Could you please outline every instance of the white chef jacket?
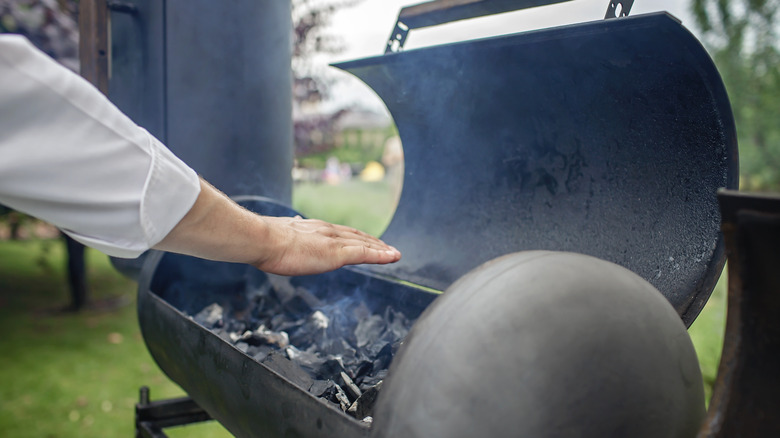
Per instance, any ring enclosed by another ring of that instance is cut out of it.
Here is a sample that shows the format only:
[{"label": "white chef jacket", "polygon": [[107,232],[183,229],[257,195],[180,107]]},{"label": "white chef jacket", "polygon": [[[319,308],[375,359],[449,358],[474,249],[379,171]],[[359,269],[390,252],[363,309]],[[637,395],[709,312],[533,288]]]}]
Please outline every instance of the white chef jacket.
[{"label": "white chef jacket", "polygon": [[149,133],[134,123],[88,82],[39,51],[26,38],[16,35],[0,35],[0,203],[52,223],[80,242],[113,256],[133,258],[161,241],[194,204],[200,190],[197,174]]}]

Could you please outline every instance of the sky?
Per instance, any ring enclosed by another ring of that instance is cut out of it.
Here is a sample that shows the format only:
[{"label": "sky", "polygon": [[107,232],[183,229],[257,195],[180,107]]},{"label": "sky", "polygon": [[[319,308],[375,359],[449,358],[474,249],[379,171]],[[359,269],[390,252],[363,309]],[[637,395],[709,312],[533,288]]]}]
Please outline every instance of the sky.
[{"label": "sky", "polygon": [[[325,65],[330,63],[381,55],[401,8],[422,2],[413,0],[364,0],[356,6],[338,11],[333,17],[327,33],[340,38],[346,50],[336,55],[324,55],[317,58],[315,62],[322,65],[320,69],[337,82],[331,89],[332,101],[324,106],[324,111],[354,103],[377,112],[386,112],[381,100],[363,83],[350,75]],[[521,32],[569,24],[603,19],[609,0],[573,0],[567,2],[456,22],[428,28],[411,30],[404,46],[405,50],[455,42]],[[653,12],[666,11],[681,20],[684,26],[695,32],[695,26],[689,10],[690,0],[635,0],[629,16]]]}]

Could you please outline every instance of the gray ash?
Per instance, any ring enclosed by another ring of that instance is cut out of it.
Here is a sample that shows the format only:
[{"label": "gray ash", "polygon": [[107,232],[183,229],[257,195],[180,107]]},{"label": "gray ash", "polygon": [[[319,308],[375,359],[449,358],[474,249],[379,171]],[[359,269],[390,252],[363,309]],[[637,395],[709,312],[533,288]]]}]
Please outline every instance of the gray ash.
[{"label": "gray ash", "polygon": [[249,299],[239,305],[235,302],[214,303],[205,307],[192,318],[246,354],[317,397],[327,400],[354,417],[370,421],[375,400],[392,358],[414,322],[388,304],[372,310],[361,297],[354,294],[350,296],[319,297],[304,288],[293,286],[287,277],[268,275],[268,282],[247,294]]}]

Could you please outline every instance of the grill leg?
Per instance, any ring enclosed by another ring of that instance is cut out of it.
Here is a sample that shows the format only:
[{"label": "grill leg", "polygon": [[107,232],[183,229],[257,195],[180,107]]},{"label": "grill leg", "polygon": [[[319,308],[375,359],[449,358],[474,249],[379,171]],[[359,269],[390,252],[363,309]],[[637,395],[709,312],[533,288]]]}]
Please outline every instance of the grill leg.
[{"label": "grill leg", "polygon": [[211,420],[210,415],[199,406],[190,397],[186,397],[154,401],[150,401],[149,388],[145,386],[140,388],[140,397],[139,402],[136,406],[135,424],[136,438],[168,438],[163,429],[169,427],[192,424]]}]

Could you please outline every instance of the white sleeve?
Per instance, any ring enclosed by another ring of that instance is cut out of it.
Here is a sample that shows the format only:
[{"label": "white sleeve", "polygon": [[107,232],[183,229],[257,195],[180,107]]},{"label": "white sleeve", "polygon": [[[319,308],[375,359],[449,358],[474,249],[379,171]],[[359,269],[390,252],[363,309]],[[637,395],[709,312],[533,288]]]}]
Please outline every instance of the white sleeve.
[{"label": "white sleeve", "polygon": [[52,223],[82,243],[117,257],[136,257],[162,240],[194,204],[200,190],[197,174],[149,133],[135,124],[87,81],[63,67],[35,48],[22,36],[0,34],[0,203]]}]

